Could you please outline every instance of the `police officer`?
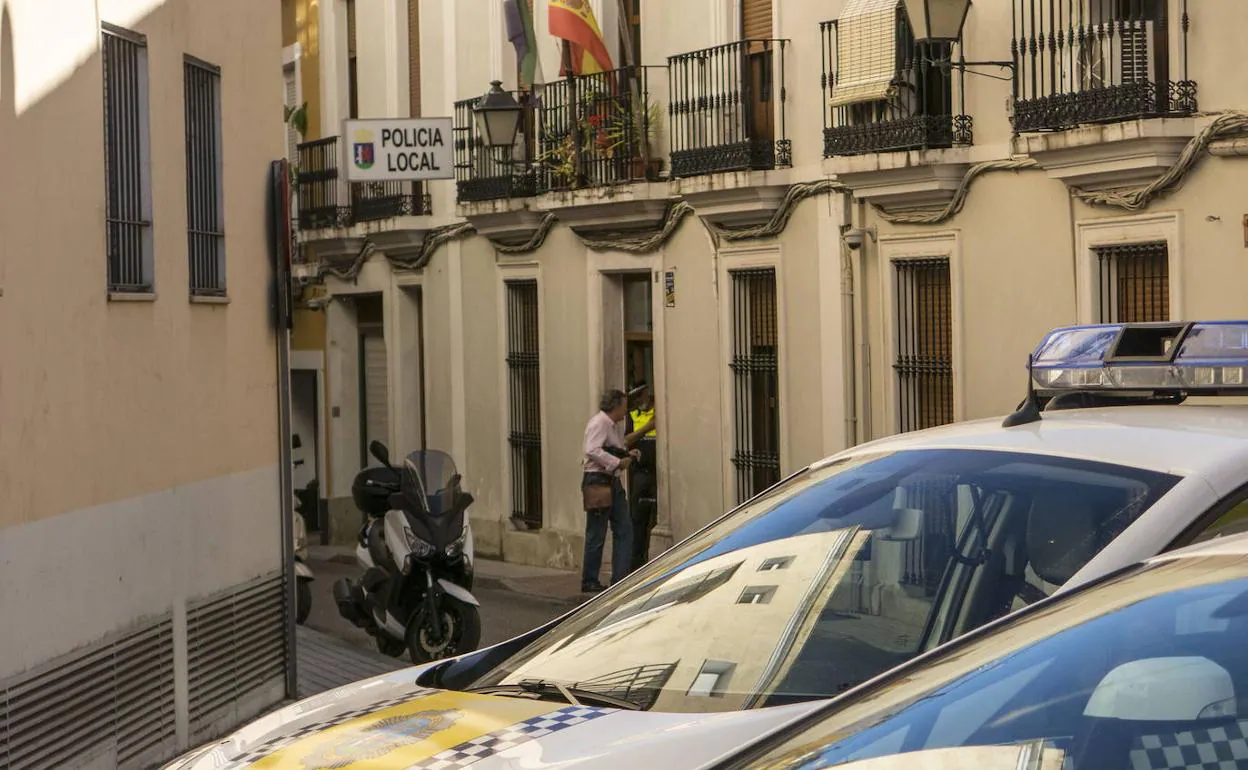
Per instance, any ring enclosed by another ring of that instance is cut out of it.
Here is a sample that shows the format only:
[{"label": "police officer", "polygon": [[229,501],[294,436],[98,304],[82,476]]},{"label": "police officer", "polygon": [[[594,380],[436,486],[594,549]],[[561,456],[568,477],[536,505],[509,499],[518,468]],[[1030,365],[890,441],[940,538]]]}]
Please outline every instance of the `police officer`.
[{"label": "police officer", "polygon": [[650,429],[641,436],[637,446],[641,457],[629,467],[630,511],[633,531],[631,568],[635,570],[647,562],[650,533],[657,520],[657,472],[656,431],[653,426],[654,416],[654,400],[652,391],[647,383],[643,382],[633,388],[631,395],[635,398],[634,407],[627,413],[625,434],[629,434],[648,425]]}]

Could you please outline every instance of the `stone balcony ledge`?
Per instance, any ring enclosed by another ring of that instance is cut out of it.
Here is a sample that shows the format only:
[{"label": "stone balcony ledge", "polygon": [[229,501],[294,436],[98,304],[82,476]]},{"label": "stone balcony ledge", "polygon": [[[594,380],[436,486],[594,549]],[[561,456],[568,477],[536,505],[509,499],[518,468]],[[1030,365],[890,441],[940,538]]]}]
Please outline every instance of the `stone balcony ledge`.
[{"label": "stone balcony ledge", "polygon": [[756,225],[768,221],[778,209],[793,180],[793,171],[787,168],[778,170],[722,172],[674,179],[667,184],[672,198],[682,198],[693,206],[701,218],[720,227],[739,227]]},{"label": "stone balcony ledge", "polygon": [[654,229],[660,226],[673,199],[667,183],[635,182],[626,184],[548,192],[530,200],[533,211],[552,213],[563,223],[581,235],[606,232],[619,232]]},{"label": "stone balcony ledge", "polygon": [[1013,139],[1015,153],[1033,157],[1050,177],[1080,189],[1094,190],[1145,185],[1154,180],[1176,163],[1184,148],[1199,131],[1198,120],[1194,118],[1153,118],[1079,127],[1060,131],[1022,134]]},{"label": "stone balcony ledge", "polygon": [[966,146],[949,149],[916,150],[830,157],[824,160],[824,173],[837,179],[853,191],[856,198],[893,210],[919,209],[943,206],[951,200],[972,162],[972,150]]}]

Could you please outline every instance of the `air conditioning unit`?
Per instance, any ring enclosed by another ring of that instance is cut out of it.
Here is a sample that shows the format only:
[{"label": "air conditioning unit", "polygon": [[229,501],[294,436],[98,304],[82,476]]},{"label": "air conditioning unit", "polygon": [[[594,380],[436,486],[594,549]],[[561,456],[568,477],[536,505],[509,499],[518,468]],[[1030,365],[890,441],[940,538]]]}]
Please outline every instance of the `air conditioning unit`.
[{"label": "air conditioning unit", "polygon": [[1123,21],[1090,26],[1080,46],[1078,69],[1078,83],[1081,90],[1094,90],[1120,86],[1156,82],[1156,60],[1154,48],[1155,21]]}]

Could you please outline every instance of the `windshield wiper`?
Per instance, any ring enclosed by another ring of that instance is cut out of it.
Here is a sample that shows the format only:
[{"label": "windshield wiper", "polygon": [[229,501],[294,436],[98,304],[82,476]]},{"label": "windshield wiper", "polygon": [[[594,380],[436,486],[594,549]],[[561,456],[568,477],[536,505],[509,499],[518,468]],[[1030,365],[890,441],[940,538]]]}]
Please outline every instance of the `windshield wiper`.
[{"label": "windshield wiper", "polygon": [[491,685],[472,688],[465,691],[482,694],[555,696],[572,705],[597,705],[629,710],[641,710],[642,706],[630,700],[586,689],[546,680],[524,680],[517,684]]}]

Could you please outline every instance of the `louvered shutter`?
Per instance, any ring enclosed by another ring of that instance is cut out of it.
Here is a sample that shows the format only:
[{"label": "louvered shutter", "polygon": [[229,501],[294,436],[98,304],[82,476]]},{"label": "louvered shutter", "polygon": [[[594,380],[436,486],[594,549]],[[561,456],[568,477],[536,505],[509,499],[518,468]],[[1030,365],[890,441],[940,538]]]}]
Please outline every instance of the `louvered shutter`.
[{"label": "louvered shutter", "polygon": [[773,28],[772,24],[773,4],[772,0],[742,0],[741,5],[742,31],[742,38],[746,40],[767,40],[773,38]]}]

